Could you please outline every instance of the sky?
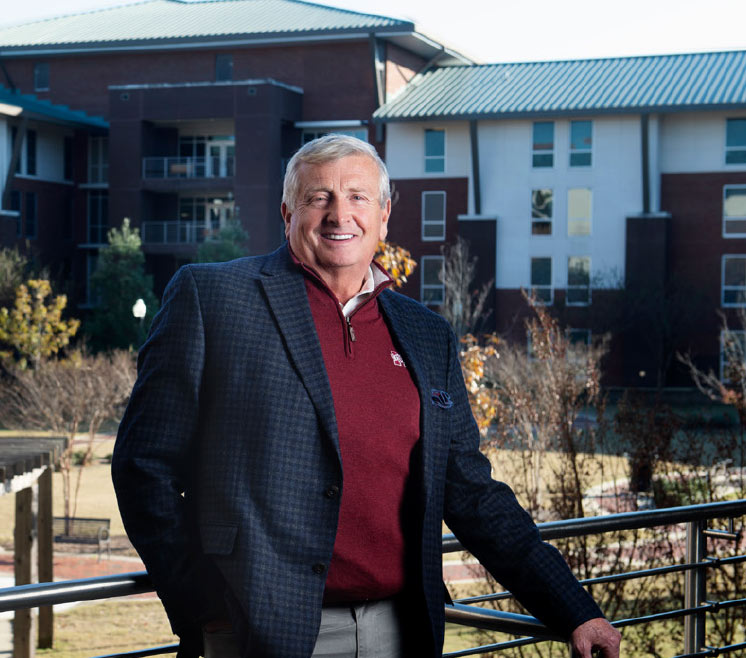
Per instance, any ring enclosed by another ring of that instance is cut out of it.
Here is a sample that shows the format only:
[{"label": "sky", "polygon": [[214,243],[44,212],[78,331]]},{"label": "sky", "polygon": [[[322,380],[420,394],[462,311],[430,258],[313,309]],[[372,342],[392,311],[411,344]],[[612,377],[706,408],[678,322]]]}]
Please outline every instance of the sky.
[{"label": "sky", "polygon": [[[501,0],[327,0],[320,3],[358,11],[413,20],[420,31],[481,62],[534,61],[746,49],[746,0]],[[128,3],[124,0],[5,0],[0,15],[0,25]]]}]

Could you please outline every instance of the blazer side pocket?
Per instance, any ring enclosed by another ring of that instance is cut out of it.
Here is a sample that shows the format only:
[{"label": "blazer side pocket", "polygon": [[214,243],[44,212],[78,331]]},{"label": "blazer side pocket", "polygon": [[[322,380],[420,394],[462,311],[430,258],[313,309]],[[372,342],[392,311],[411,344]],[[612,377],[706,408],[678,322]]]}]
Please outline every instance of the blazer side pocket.
[{"label": "blazer side pocket", "polygon": [[233,551],[238,531],[238,525],[220,524],[204,524],[200,526],[200,537],[203,551],[205,554],[218,555],[228,555]]}]

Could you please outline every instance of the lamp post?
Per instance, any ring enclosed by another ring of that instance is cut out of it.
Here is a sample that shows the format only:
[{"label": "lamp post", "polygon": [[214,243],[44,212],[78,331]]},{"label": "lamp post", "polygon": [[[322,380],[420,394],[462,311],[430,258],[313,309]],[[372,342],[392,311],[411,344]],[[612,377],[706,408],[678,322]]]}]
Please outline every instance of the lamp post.
[{"label": "lamp post", "polygon": [[141,325],[146,314],[147,309],[143,299],[139,297],[132,308],[132,313],[135,318],[139,320]]}]

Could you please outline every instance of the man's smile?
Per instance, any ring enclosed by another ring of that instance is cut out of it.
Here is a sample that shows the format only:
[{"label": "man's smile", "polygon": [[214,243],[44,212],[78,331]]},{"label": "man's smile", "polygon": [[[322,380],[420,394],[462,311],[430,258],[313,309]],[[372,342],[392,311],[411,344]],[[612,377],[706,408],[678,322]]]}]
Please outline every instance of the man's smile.
[{"label": "man's smile", "polygon": [[355,237],[353,234],[342,234],[326,233],[321,235],[323,238],[332,240],[336,241],[340,241],[349,240]]}]

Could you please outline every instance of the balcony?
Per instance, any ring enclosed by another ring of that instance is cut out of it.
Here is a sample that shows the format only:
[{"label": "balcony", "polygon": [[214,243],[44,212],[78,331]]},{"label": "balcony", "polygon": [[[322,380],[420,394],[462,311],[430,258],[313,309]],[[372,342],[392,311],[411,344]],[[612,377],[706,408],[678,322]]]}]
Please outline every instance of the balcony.
[{"label": "balcony", "polygon": [[148,180],[161,180],[223,178],[229,178],[234,176],[235,157],[228,155],[217,155],[208,157],[180,157],[176,156],[158,157],[144,157],[142,165],[142,178]]},{"label": "balcony", "polygon": [[213,226],[208,222],[182,221],[147,221],[142,223],[141,232],[143,245],[193,245],[203,242],[206,236],[213,230]]}]

